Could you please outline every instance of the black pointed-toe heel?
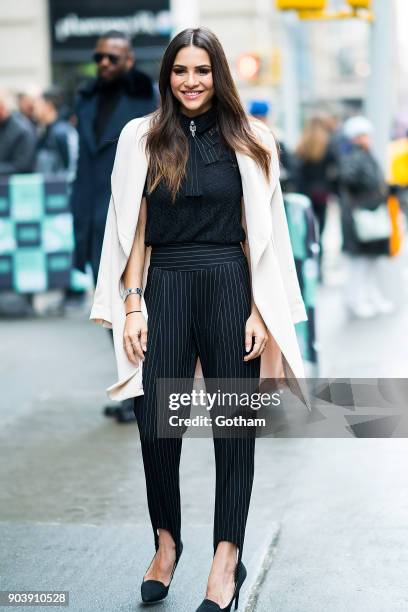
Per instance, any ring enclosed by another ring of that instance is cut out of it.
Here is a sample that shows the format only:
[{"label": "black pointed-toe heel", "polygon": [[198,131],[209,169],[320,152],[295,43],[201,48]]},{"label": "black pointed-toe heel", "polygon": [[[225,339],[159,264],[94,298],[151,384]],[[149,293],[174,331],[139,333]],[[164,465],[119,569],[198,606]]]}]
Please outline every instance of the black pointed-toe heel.
[{"label": "black pointed-toe heel", "polygon": [[[157,603],[163,600],[167,597],[174,573],[183,550],[183,544],[181,541],[178,555],[176,551],[176,560],[174,564],[170,578],[170,583],[166,586],[160,581],[154,580],[147,580],[142,582],[141,587],[141,597],[143,602],[149,604],[153,603]],[[152,560],[153,562],[154,556]]]},{"label": "black pointed-toe heel", "polygon": [[199,607],[195,612],[229,612],[235,600],[234,610],[238,610],[239,596],[241,587],[247,576],[247,572],[244,565],[241,560],[237,565],[235,571],[235,588],[233,596],[230,602],[226,607],[222,608],[215,602],[205,598]]}]

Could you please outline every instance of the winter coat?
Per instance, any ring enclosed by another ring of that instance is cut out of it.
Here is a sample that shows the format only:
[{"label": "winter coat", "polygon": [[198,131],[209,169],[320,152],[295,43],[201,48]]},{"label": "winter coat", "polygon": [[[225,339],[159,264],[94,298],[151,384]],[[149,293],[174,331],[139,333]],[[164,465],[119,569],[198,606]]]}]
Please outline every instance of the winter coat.
[{"label": "winter coat", "polygon": [[389,239],[383,239],[370,242],[361,242],[356,233],[351,210],[358,208],[364,208],[373,210],[387,201],[387,190],[381,169],[371,152],[357,145],[353,145],[348,153],[343,155],[340,161],[339,179],[340,186],[341,219],[343,238],[343,251],[353,255],[377,256],[389,253]]},{"label": "winter coat", "polygon": [[28,173],[33,171],[35,158],[36,139],[32,128],[27,119],[15,113],[11,115],[4,121],[0,123],[0,175],[6,175],[18,173]]},{"label": "winter coat", "polygon": [[331,183],[336,164],[336,160],[330,150],[328,149],[324,156],[319,160],[313,161],[297,157],[296,169],[297,181],[297,192],[308,196],[311,200],[313,207],[322,206],[326,206],[331,189]]},{"label": "winter coat", "polygon": [[96,280],[111,189],[110,179],[119,135],[124,125],[132,119],[145,115],[153,111],[155,107],[155,100],[152,83],[149,77],[133,68],[126,75],[124,86],[120,97],[109,119],[102,138],[97,142],[94,130],[94,124],[97,112],[98,96],[98,84],[95,79],[86,87],[79,92],[76,108],[76,114],[78,121],[79,143],[79,154],[76,177],[73,186],[71,201],[71,207],[74,219],[75,244],[74,267],[85,272],[85,264],[89,260]]},{"label": "winter coat", "polygon": [[[279,180],[279,163],[274,137],[262,122],[250,119],[255,134],[272,151],[271,178],[267,182],[261,168],[248,156],[236,151],[242,182],[243,196],[244,224],[250,250],[252,289],[255,303],[268,329],[270,339],[261,357],[261,378],[286,378],[289,385],[300,398],[305,400],[307,392],[299,379],[304,378],[304,368],[295,330],[294,323],[308,319],[299,287]],[[118,375],[118,381],[106,389],[110,399],[121,400],[143,394],[142,373],[142,361],[137,367],[129,361],[123,346],[123,334],[125,322],[125,309],[121,294],[123,287],[122,275],[125,269],[133,244],[148,166],[148,161],[144,146],[143,134],[147,131],[150,119],[146,117],[129,122],[122,131],[119,141],[112,176],[112,190],[103,244],[101,260],[90,319],[113,330],[113,334]],[[150,246],[147,250],[142,281],[145,287],[151,252]],[[198,359],[196,367],[196,376],[201,376],[201,365]],[[143,297],[141,303],[142,312],[148,316]]]},{"label": "winter coat", "polygon": [[74,127],[68,122],[58,118],[55,122],[47,126],[40,137],[37,145],[36,164],[35,171],[45,174],[56,174],[63,173],[70,177],[74,176],[76,166],[78,151],[78,134]]}]

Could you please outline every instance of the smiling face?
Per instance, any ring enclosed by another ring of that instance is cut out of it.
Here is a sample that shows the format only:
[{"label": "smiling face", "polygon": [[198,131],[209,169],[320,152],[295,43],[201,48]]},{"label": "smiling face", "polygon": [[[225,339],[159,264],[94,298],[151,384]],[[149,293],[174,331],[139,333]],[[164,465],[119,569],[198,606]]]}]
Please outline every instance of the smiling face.
[{"label": "smiling face", "polygon": [[192,45],[187,47],[183,47],[176,55],[171,74],[170,83],[172,92],[175,97],[180,103],[182,113],[190,117],[193,117],[204,112],[210,108],[214,94],[214,88],[211,63],[207,50]]}]

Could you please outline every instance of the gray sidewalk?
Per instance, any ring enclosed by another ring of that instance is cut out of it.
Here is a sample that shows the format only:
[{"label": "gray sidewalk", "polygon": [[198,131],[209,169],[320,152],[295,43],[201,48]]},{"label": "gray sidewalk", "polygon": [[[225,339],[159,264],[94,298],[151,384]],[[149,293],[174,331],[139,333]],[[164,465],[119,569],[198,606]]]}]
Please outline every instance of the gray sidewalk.
[{"label": "gray sidewalk", "polygon": [[[7,551],[7,559],[0,560],[10,568],[2,574],[1,589],[69,591],[69,609],[74,611],[127,612],[146,608],[140,601],[140,584],[143,572],[148,566],[153,555],[151,529],[149,525],[97,525],[57,523],[31,523],[0,523],[0,535],[3,551]],[[163,608],[176,612],[191,612],[197,608],[204,595],[206,583],[206,573],[212,553],[209,538],[209,525],[195,525],[184,530],[183,539],[185,550],[181,558],[165,604],[157,605],[158,610]],[[271,523],[266,529],[251,527],[245,557],[249,578],[241,595],[242,603],[254,593],[254,579],[260,572],[260,562],[275,539],[277,526]],[[50,608],[41,607],[44,611]]]}]

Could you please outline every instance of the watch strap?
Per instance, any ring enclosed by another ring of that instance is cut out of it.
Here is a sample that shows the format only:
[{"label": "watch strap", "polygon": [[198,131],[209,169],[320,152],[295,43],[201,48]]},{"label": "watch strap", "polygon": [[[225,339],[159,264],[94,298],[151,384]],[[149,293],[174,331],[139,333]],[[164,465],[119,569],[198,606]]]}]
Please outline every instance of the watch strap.
[{"label": "watch strap", "polygon": [[123,294],[123,301],[125,301],[128,296],[132,294],[136,294],[140,296],[142,296],[143,291],[142,288],[138,288],[128,288],[124,289]]}]

